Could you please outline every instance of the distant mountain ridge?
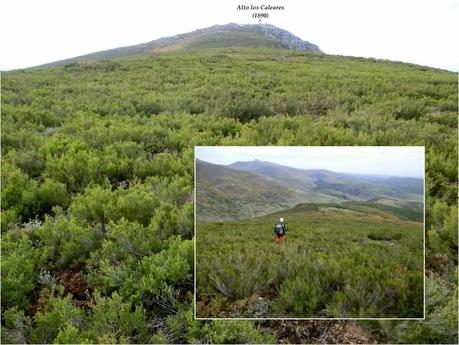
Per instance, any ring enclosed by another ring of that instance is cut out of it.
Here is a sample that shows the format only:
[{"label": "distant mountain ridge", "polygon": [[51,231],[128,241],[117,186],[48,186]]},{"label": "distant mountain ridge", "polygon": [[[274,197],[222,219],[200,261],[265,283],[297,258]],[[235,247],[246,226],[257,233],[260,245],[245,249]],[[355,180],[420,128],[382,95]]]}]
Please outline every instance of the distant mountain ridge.
[{"label": "distant mountain ridge", "polygon": [[366,202],[396,207],[408,208],[417,212],[422,209],[423,187],[423,179],[397,177],[375,178],[371,175],[365,177],[325,170],[303,170],[274,163],[257,160],[245,162],[238,162],[228,165],[218,165],[198,160],[196,162],[196,189],[197,213],[198,221],[219,221],[240,219],[263,215],[291,207],[301,203],[319,203]]},{"label": "distant mountain ridge", "polygon": [[306,199],[305,193],[301,191],[297,191],[293,188],[283,185],[272,179],[246,172],[227,168],[227,167],[198,160],[196,162],[196,179],[197,221],[230,220],[254,217],[256,215],[266,214],[291,207]]},{"label": "distant mountain ridge", "polygon": [[303,40],[286,30],[282,29],[270,24],[242,24],[230,23],[225,25],[216,25],[209,27],[195,30],[190,32],[162,38],[139,44],[111,49],[92,53],[53,62],[41,65],[38,67],[45,67],[56,66],[80,61],[110,59],[119,57],[166,51],[172,51],[182,49],[197,49],[214,48],[237,47],[261,47],[293,49],[318,53],[323,53],[316,44]]},{"label": "distant mountain ridge", "polygon": [[408,200],[419,200],[423,194],[423,180],[409,177],[379,176],[335,172],[323,169],[311,169],[303,170],[274,163],[257,160],[245,162],[236,162],[228,166],[234,169],[256,173],[263,176],[275,178],[281,182],[289,185],[293,184],[306,192],[319,191],[326,194],[335,196],[343,200],[367,200],[378,197],[384,197]]}]

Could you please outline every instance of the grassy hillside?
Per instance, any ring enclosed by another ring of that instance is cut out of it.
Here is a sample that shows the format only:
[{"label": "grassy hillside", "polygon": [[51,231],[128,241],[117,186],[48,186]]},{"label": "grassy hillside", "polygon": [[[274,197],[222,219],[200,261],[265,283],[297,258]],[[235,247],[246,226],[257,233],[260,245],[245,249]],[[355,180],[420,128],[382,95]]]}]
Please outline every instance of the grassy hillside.
[{"label": "grassy hillside", "polygon": [[152,52],[169,51],[184,49],[200,49],[220,47],[220,48],[237,47],[249,47],[272,48],[282,48],[282,45],[278,42],[269,38],[258,32],[216,32],[216,33],[193,36],[182,40],[176,43],[153,48]]},{"label": "grassy hillside", "polygon": [[261,48],[294,49],[318,53],[322,53],[318,46],[307,41],[304,41],[285,30],[281,29],[269,24],[240,24],[230,23],[225,25],[216,25],[186,33],[165,37],[141,44],[111,49],[92,53],[46,64],[39,67],[58,66],[76,62],[89,61],[108,59],[152,53],[162,52],[190,50],[198,50],[210,48]]},{"label": "grassy hillside", "polygon": [[381,198],[375,198],[368,201],[372,203],[384,205],[389,207],[402,209],[411,214],[415,218],[410,218],[414,220],[422,221],[420,217],[424,216],[424,203],[419,201],[405,200],[394,199],[390,198],[383,197]]},{"label": "grassy hillside", "polygon": [[414,221],[423,222],[423,209],[421,204],[417,209],[413,209],[402,204],[395,206],[390,206],[375,202],[376,203],[368,202],[352,202],[350,203],[344,203],[345,206],[353,208],[356,207],[360,207],[367,210],[371,208],[370,212],[379,213],[377,210],[384,212],[388,212],[394,214],[399,218],[403,220],[409,220]]},{"label": "grassy hillside", "polygon": [[[457,343],[457,74],[415,65],[367,59],[319,55],[287,50],[239,49],[230,48],[165,53],[69,65],[55,68],[25,70],[2,73],[1,97],[2,115],[2,226],[2,342],[59,343],[126,343],[169,342],[182,343],[211,342],[222,343],[315,342],[328,336],[328,341],[341,343],[358,342],[350,329],[365,331],[369,340],[385,343]],[[321,322],[272,322],[226,321],[202,322],[193,319],[193,149],[194,145],[426,145],[426,269],[426,321],[351,323],[345,321]]]},{"label": "grassy hillside", "polygon": [[303,191],[298,191],[286,185],[280,184],[274,180],[246,172],[234,170],[221,165],[217,165],[206,162],[200,160],[196,160],[196,217],[199,222],[206,221],[229,220],[242,219],[269,213],[291,207],[307,199],[307,195]]},{"label": "grassy hillside", "polygon": [[[387,209],[382,212],[372,212],[371,208],[360,204],[303,204],[292,209],[259,218],[237,222],[198,224],[196,236],[197,274],[197,317],[423,317],[423,226],[421,222],[403,221]],[[285,241],[278,245],[274,243],[273,225],[281,215],[286,220],[287,234]]]}]

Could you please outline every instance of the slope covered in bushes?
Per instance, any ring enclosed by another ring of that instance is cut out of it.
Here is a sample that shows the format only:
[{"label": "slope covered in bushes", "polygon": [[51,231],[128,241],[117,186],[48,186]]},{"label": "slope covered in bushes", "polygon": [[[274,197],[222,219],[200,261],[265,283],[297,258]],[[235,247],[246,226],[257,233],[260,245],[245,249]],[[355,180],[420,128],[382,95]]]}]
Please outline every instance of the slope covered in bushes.
[{"label": "slope covered in bushes", "polygon": [[193,319],[193,146],[198,145],[426,145],[427,315],[425,321],[387,321],[351,324],[372,331],[371,337],[382,342],[457,343],[457,77],[453,73],[411,65],[363,59],[326,56],[279,50],[238,50],[228,49],[151,55],[107,61],[71,64],[57,68],[11,71],[2,76],[2,342],[131,342],[233,342],[314,342],[332,327],[335,341],[349,340],[350,324],[342,321],[326,323],[302,322],[197,321]]},{"label": "slope covered in bushes", "polygon": [[[293,318],[332,317],[400,317],[423,318],[423,222],[402,221],[393,210],[377,211],[363,203],[327,204],[316,204],[308,203],[269,215],[248,220],[220,223],[196,224],[196,272],[197,316],[202,318],[217,317],[288,317]],[[274,242],[273,226],[281,216],[286,220],[287,234],[281,245]]]}]

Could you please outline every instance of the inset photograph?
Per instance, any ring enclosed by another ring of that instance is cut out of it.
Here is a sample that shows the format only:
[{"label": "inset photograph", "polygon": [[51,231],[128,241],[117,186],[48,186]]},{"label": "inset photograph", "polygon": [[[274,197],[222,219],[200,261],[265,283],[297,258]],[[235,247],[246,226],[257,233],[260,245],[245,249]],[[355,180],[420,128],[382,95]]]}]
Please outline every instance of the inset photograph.
[{"label": "inset photograph", "polygon": [[195,261],[196,319],[241,318],[269,319],[350,318],[424,319],[424,147],[351,147],[209,146],[195,148],[195,228],[196,240]]}]

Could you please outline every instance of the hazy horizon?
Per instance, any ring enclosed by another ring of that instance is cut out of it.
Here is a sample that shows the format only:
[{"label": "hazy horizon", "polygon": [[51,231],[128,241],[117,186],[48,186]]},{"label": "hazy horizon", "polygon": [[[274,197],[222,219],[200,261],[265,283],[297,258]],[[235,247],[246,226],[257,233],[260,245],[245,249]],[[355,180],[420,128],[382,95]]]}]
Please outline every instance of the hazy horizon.
[{"label": "hazy horizon", "polygon": [[229,166],[235,163],[240,162],[245,163],[249,162],[260,161],[266,163],[276,164],[288,167],[306,171],[311,170],[322,170],[329,171],[335,173],[353,175],[358,176],[362,175],[363,176],[386,177],[391,177],[408,178],[419,179],[423,180],[423,177],[411,176],[401,176],[395,175],[379,174],[375,174],[355,172],[346,172],[320,168],[320,167],[309,167],[300,168],[284,164],[280,164],[273,162],[259,159],[249,160],[243,160],[235,161],[231,163],[227,164],[221,164],[215,163],[201,159],[197,158],[199,160],[207,163],[224,166]]},{"label": "hazy horizon", "polygon": [[[3,16],[0,27],[7,35],[3,36],[0,70],[21,69],[109,49],[138,44],[219,24],[235,23],[246,24],[257,24],[250,16],[251,11],[236,11],[239,1],[228,0],[219,2],[217,7],[210,0],[154,2],[143,0],[133,2],[121,1],[66,1],[46,0],[40,1],[11,0],[2,2]],[[318,45],[326,54],[382,59],[398,61],[454,71],[459,71],[459,46],[452,44],[457,27],[454,20],[459,14],[459,2],[450,0],[429,1],[425,0],[407,0],[399,3],[395,0],[377,1],[351,0],[344,2],[336,0],[313,0],[306,2],[281,0],[274,5],[283,5],[286,10],[270,13],[269,19],[263,22],[289,31],[302,39]]]},{"label": "hazy horizon", "polygon": [[322,147],[316,146],[309,147],[305,146],[286,147],[280,146],[201,146],[195,148],[195,158],[209,163],[227,166],[236,162],[247,162],[258,160],[277,164],[303,170],[328,170],[333,172],[357,175],[363,175],[397,177],[407,177],[419,179],[424,179],[424,147],[415,146],[393,147],[362,147],[326,146]]}]

